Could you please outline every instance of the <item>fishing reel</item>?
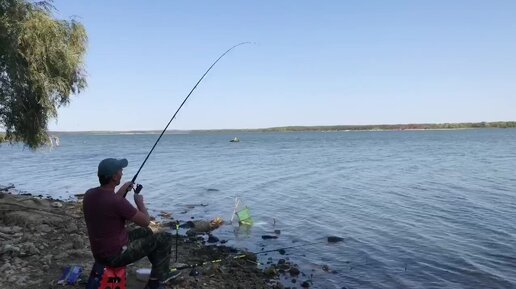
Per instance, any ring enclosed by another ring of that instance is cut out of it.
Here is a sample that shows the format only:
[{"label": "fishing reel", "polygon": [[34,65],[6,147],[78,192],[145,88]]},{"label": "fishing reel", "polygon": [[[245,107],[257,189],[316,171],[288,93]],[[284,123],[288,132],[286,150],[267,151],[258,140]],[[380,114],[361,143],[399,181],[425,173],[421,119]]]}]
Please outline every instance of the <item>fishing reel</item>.
[{"label": "fishing reel", "polygon": [[134,194],[139,194],[143,187],[143,185],[139,184],[137,184],[136,188],[134,190]]}]

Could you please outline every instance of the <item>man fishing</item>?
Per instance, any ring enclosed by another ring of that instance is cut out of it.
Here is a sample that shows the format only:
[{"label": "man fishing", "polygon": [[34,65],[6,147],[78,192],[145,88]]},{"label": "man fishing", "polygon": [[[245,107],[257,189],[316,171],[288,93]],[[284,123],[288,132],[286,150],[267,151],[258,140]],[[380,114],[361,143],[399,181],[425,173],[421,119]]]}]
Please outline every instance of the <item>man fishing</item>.
[{"label": "man fishing", "polygon": [[[98,166],[98,177],[100,186],[88,190],[85,194],[83,202],[83,210],[92,252],[95,260],[103,265],[111,267],[121,267],[147,256],[152,265],[151,275],[145,289],[157,289],[166,288],[162,285],[169,280],[177,276],[177,273],[172,274],[169,269],[171,245],[171,235],[165,232],[155,233],[149,228],[150,218],[144,203],[142,195],[135,193],[134,198],[136,209],[125,197],[126,193],[133,188],[133,182],[126,182],[115,193],[115,189],[121,182],[124,168],[128,165],[128,160],[108,158],[101,161]],[[124,226],[127,219],[142,227],[128,232]],[[141,186],[136,189],[141,191]]]}]

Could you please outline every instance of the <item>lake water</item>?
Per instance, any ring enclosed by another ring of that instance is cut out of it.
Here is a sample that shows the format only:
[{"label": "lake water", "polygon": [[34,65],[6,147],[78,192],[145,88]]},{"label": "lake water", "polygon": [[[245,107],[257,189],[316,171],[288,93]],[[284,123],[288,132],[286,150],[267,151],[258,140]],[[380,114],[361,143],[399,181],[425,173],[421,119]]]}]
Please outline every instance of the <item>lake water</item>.
[{"label": "lake water", "polygon": [[[228,244],[253,251],[266,250],[324,240],[326,236],[342,236],[345,242],[333,244],[323,243],[287,250],[287,255],[272,253],[262,257],[262,262],[286,257],[299,264],[307,276],[298,278],[296,285],[312,276],[313,288],[454,288],[516,288],[516,129],[483,129],[478,130],[351,132],[200,134],[165,135],[136,180],[144,185],[143,194],[150,209],[155,213],[161,210],[171,211],[174,217],[185,221],[194,218],[210,219],[219,216],[230,219],[236,195],[250,208],[255,224],[249,230],[226,225],[214,233],[218,238],[228,240]],[[18,189],[32,193],[65,198],[97,185],[96,170],[99,160],[108,157],[126,157],[130,165],[125,171],[125,180],[130,180],[156,139],[158,135],[62,135],[60,147],[33,152],[20,146],[0,145],[0,184],[14,183]],[[262,240],[261,235],[270,234],[277,229],[282,231],[277,240]],[[236,135],[241,139],[239,143],[228,142]],[[322,265],[330,266],[329,272],[322,271]],[[208,204],[194,207],[188,205]]]}]

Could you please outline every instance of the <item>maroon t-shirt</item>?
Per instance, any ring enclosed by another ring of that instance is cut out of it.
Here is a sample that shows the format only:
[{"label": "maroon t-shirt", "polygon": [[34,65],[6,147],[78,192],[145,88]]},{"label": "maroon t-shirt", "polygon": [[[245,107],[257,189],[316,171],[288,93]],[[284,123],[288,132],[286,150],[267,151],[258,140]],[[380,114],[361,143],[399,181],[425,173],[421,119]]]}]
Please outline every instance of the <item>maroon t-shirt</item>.
[{"label": "maroon t-shirt", "polygon": [[83,210],[88,232],[92,253],[95,258],[101,259],[117,255],[121,253],[122,247],[128,243],[128,234],[125,228],[125,221],[133,218],[138,210],[130,204],[125,198],[118,196],[112,191],[98,187],[90,189],[86,192],[83,201]]}]

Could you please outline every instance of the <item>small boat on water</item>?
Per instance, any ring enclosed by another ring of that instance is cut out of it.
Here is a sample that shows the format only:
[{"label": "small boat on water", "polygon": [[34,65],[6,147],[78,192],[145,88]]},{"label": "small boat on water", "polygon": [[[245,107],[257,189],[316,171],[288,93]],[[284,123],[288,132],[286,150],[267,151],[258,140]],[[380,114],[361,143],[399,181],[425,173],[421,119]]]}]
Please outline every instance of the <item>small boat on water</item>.
[{"label": "small boat on water", "polygon": [[234,137],[234,138],[229,141],[231,142],[240,142],[240,139],[238,137]]}]

